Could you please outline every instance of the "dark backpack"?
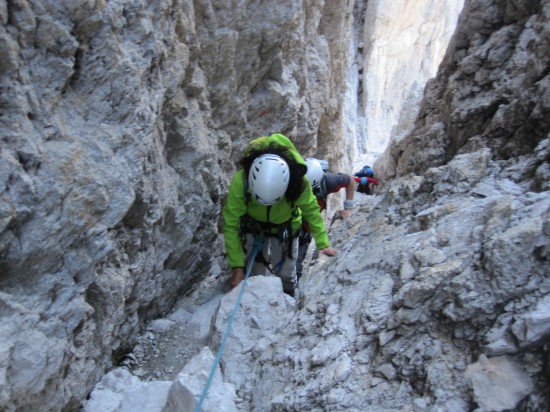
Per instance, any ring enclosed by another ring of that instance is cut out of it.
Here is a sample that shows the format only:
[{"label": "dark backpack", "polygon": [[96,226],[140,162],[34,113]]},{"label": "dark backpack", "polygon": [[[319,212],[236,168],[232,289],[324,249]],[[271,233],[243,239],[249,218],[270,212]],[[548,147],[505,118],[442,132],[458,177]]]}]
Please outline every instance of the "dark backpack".
[{"label": "dark backpack", "polygon": [[370,166],[366,165],[359,171],[354,173],[354,176],[359,177],[367,177],[374,178],[374,174],[373,170]]}]

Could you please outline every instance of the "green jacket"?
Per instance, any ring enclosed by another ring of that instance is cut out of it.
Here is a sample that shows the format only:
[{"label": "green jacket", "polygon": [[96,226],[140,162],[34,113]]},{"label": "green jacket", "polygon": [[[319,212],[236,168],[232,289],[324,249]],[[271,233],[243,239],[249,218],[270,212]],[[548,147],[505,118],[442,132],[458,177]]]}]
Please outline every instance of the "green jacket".
[{"label": "green jacket", "polygon": [[[310,227],[318,249],[322,249],[331,246],[316,198],[313,193],[308,180],[304,177],[306,188],[294,203],[295,213],[291,203],[284,197],[277,204],[270,206],[265,206],[257,202],[250,195],[248,201],[244,193],[244,170],[242,169],[235,173],[231,182],[225,206],[223,207],[225,245],[230,268],[244,267],[244,253],[239,234],[242,216],[247,215],[260,222],[266,222],[278,225],[292,219],[292,229],[294,233],[300,229],[303,215]],[[250,143],[249,148],[260,147],[274,141],[288,147],[298,163],[306,165],[304,161],[288,138],[279,134],[275,134],[268,137],[263,137],[256,139]]]}]

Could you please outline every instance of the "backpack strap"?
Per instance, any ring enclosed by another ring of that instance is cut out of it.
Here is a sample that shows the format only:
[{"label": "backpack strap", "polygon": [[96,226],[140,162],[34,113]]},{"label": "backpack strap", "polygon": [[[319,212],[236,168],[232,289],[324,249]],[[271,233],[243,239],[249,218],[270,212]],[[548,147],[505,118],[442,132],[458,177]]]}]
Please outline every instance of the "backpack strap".
[{"label": "backpack strap", "polygon": [[327,201],[328,195],[327,184],[327,180],[326,176],[323,176],[322,180],[317,188],[313,188],[313,192],[316,198],[320,198],[325,202]]},{"label": "backpack strap", "polygon": [[244,172],[243,175],[243,191],[245,199],[245,203],[247,206],[250,201],[251,195],[248,190],[248,180]]}]

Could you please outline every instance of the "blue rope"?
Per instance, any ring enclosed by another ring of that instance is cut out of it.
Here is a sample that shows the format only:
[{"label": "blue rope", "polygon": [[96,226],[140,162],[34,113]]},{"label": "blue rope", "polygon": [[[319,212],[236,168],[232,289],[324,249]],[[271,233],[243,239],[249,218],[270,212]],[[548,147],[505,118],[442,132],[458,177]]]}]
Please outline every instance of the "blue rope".
[{"label": "blue rope", "polygon": [[279,262],[278,262],[274,268],[273,273],[273,275],[274,273],[277,277],[282,269],[283,265],[285,261],[285,256],[283,253],[283,256]]},{"label": "blue rope", "polygon": [[255,237],[254,246],[248,266],[246,275],[244,279],[241,283],[241,288],[234,308],[230,317],[230,319],[216,356],[213,366],[200,399],[195,409],[195,412],[202,412],[202,403],[203,403],[207,394],[209,387],[213,379],[216,369],[219,363],[233,322],[238,308],[248,279],[257,253],[262,249],[263,243],[263,239],[260,237]]}]

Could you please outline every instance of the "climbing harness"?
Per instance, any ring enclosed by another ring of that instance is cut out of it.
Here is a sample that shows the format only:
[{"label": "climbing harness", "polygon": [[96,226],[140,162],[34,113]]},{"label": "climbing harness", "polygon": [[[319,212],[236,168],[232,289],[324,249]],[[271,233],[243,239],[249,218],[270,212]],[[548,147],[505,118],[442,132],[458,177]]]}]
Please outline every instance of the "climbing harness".
[{"label": "climbing harness", "polygon": [[273,269],[273,274],[278,275],[282,269],[282,268],[287,257],[292,260],[293,259],[292,250],[293,239],[297,238],[299,231],[294,234],[289,220],[288,223],[281,227],[278,234],[278,239],[280,243],[282,252],[280,261],[277,263]]},{"label": "climbing harness", "polygon": [[263,244],[263,238],[256,235],[250,261],[248,265],[247,272],[244,279],[241,283],[241,287],[234,307],[230,317],[229,322],[223,337],[219,348],[211,371],[206,383],[200,399],[195,408],[195,412],[202,412],[202,405],[206,396],[210,385],[213,379],[217,367],[221,359],[222,354],[232,325],[243,294],[248,279],[257,253],[262,250]]},{"label": "climbing harness", "polygon": [[[271,237],[277,237],[281,245],[282,250],[281,259],[272,267],[270,262],[266,259],[263,253],[259,253],[255,261],[262,264],[269,270],[271,274],[278,276],[282,268],[287,257],[293,260],[292,250],[293,239],[298,236],[299,231],[292,232],[292,220],[299,215],[298,209],[292,201],[291,203],[292,214],[289,220],[281,224],[259,221],[248,215],[244,215],[241,219],[240,236],[241,240],[241,244],[246,245],[246,234],[251,234],[256,237],[261,236],[266,238]],[[249,191],[249,181],[243,173],[243,192],[245,200],[245,204],[248,205],[252,195]],[[271,206],[267,206],[268,210],[267,214],[269,215],[269,210]]]},{"label": "climbing harness", "polygon": [[278,275],[280,272],[287,257],[293,260],[292,251],[292,245],[293,239],[297,237],[299,231],[292,233],[292,219],[280,224],[258,221],[247,215],[244,215],[241,220],[240,236],[241,240],[241,244],[246,245],[246,234],[250,234],[256,237],[260,236],[264,238],[275,237],[279,240],[283,252],[280,260],[271,268],[271,262],[267,260],[261,251],[256,256],[253,260],[258,263],[262,264],[269,270],[271,274]]}]

